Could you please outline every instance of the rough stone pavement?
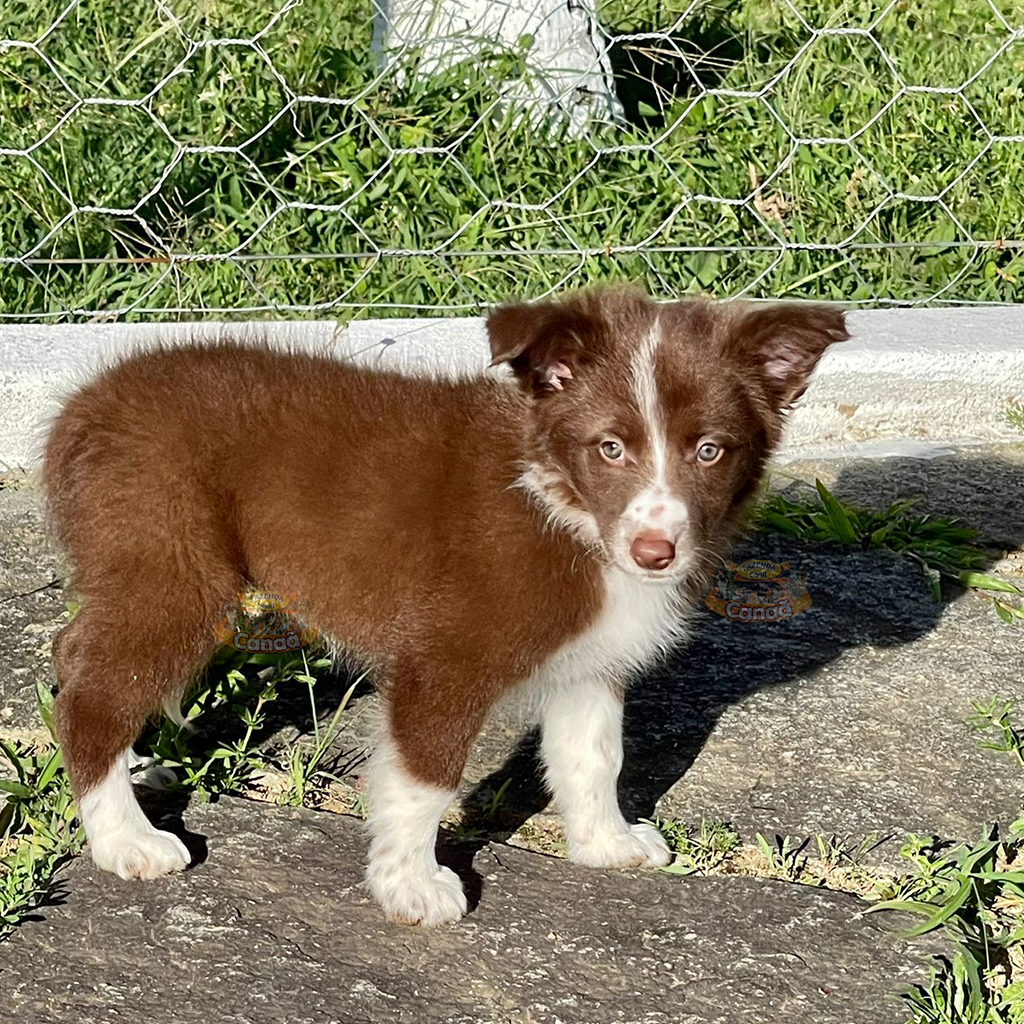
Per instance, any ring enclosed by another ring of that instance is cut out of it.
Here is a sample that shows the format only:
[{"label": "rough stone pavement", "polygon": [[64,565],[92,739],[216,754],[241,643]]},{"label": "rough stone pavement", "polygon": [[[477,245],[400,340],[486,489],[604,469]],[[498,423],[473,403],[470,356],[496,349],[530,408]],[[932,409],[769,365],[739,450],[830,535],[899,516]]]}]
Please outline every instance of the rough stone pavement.
[{"label": "rough stone pavement", "polygon": [[912,947],[893,936],[893,920],[856,917],[863,905],[855,897],[772,881],[589,871],[556,859],[500,845],[486,846],[458,868],[481,898],[474,911],[458,925],[428,932],[385,923],[359,882],[363,837],[355,819],[307,810],[296,812],[248,801],[226,799],[187,810],[185,820],[200,848],[208,836],[209,860],[179,876],[144,884],[123,882],[80,861],[67,873],[65,901],[22,927],[0,956],[0,976],[8,1024],[101,1024],[143,1021],[161,1024],[697,1024],[898,1024],[905,1019],[892,994],[925,976],[919,960],[929,946]]},{"label": "rough stone pavement", "polygon": [[[894,1024],[904,1018],[893,996],[922,975],[921,950],[894,937],[892,920],[854,917],[861,905],[853,896],[740,877],[701,879],[582,872],[569,864],[495,843],[476,853],[484,898],[465,924],[427,937],[381,924],[356,881],[362,841],[352,820],[223,800],[215,807],[188,807],[184,824],[209,838],[211,859],[179,879],[133,888],[76,863],[66,877],[67,901],[22,926],[0,956],[0,977],[18,1021],[100,1021],[139,1018],[174,1021],[634,1021]],[[786,561],[806,576],[813,607],[788,622],[753,627],[706,615],[691,646],[631,690],[623,800],[633,814],[729,820],[747,841],[756,833],[880,838],[865,859],[890,863],[907,831],[973,840],[985,824],[1012,820],[1022,804],[1022,779],[1008,757],[981,749],[965,721],[974,699],[1023,696],[1024,662],[1021,627],[1001,624],[986,602],[950,590],[935,604],[916,566],[904,557],[755,536],[733,555]],[[960,451],[933,460],[831,461],[785,468],[806,479],[820,477],[842,497],[875,507],[916,496],[923,512],[960,516],[1000,552],[999,571],[1019,574],[1024,566],[1024,451],[1019,447]],[[37,494],[30,488],[0,489],[0,736],[38,735],[34,711],[34,681],[48,678],[49,641],[64,617],[63,566],[43,541]],[[467,800],[483,803],[509,778],[502,809],[509,832],[526,819],[545,820],[533,753],[514,722],[499,717],[488,727],[467,773]],[[301,737],[310,727],[304,694],[272,705],[278,736]],[[354,703],[338,747],[358,750],[367,740],[374,702],[368,695]],[[322,711],[330,714],[330,680],[318,684]]]}]

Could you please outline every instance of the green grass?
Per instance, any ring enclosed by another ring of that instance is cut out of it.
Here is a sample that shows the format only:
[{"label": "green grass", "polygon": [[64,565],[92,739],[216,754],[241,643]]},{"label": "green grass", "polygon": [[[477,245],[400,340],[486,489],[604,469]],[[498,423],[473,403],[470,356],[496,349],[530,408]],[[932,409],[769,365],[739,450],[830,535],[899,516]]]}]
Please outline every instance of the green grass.
[{"label": "green grass", "polygon": [[809,843],[809,839],[796,844],[790,836],[776,836],[774,842],[770,842],[763,834],[757,832],[755,839],[758,848],[771,874],[775,877],[788,881],[798,881],[806,869],[806,859],[804,852]]},{"label": "green grass", "polygon": [[[279,803],[297,807],[306,806],[314,789],[322,783],[341,781],[329,768],[325,760],[340,732],[342,724],[342,716],[356,688],[365,677],[365,673],[356,679],[343,696],[325,728],[321,728],[314,690],[316,679],[309,672],[309,666],[304,666],[305,672],[295,676],[296,680],[305,683],[308,690],[311,720],[313,724],[313,743],[311,747],[294,743],[289,749],[286,761],[287,786],[279,798]],[[325,667],[329,662],[321,659],[311,667]]]},{"label": "green grass", "polygon": [[[913,1014],[908,1024],[1020,1024],[1024,1019],[1024,813],[1000,838],[995,829],[986,830],[975,844],[939,851],[927,840],[912,836],[902,852],[913,869],[880,890],[881,900],[869,910],[901,910],[920,917],[920,922],[907,933],[908,937],[941,930],[954,942],[954,953],[934,970],[930,983],[916,988],[907,996]],[[996,738],[981,745],[1008,753],[1024,769],[1024,735],[1013,724],[1014,703],[994,700],[987,704],[976,704],[972,725],[985,734],[994,733]]]},{"label": "green grass", "polygon": [[865,550],[889,550],[902,554],[920,565],[927,584],[936,600],[941,600],[943,579],[976,592],[991,600],[994,610],[1003,621],[1024,620],[1023,589],[1011,581],[981,570],[995,560],[995,554],[983,545],[978,531],[948,517],[913,514],[914,500],[897,501],[883,510],[866,509],[837,499],[820,480],[815,480],[815,497],[792,497],[780,492],[768,492],[755,510],[753,526],[764,532],[778,533],[816,543],[836,543]]},{"label": "green grass", "polygon": [[[278,118],[288,98],[272,68],[246,46],[203,48],[152,97],[151,111],[182,145],[243,145],[243,153],[183,154],[155,194],[151,192],[178,149],[142,108],[86,106],[27,158],[0,155],[0,257],[31,252],[44,263],[0,265],[0,313],[18,315],[67,311],[277,309],[327,303],[339,318],[372,304],[378,314],[418,308],[473,311],[511,295],[538,295],[557,286],[623,278],[645,281],[654,294],[781,295],[851,301],[929,299],[1004,301],[1016,298],[1024,254],[1003,244],[975,251],[969,239],[1013,240],[1024,221],[1024,191],[1006,185],[1024,179],[1024,145],[988,142],[966,100],[995,134],[1024,135],[1024,44],[1011,47],[959,96],[908,94],[880,113],[899,86],[876,46],[859,36],[824,36],[806,50],[807,32],[784,4],[723,0],[700,3],[673,33],[674,46],[688,54],[703,88],[759,90],[796,59],[763,101],[725,96],[704,97],[670,46],[620,40],[612,53],[631,124],[575,139],[494,108],[502,83],[524,75],[524,53],[487,53],[428,78],[379,71],[371,52],[370,0],[306,0],[270,27],[260,42],[293,94],[351,99],[344,107],[303,101]],[[186,50],[177,32],[150,0],[82,0],[42,45],[48,62],[79,95],[133,100],[146,96],[177,67]],[[906,83],[954,87],[974,74],[1007,36],[987,4],[964,0],[904,0],[872,32]],[[29,49],[0,51],[0,148],[32,146],[70,109],[72,100],[49,66]],[[222,0],[201,4],[169,3],[196,40],[251,35],[267,21],[267,6],[252,0]],[[682,0],[604,0],[600,17],[610,33],[671,30],[689,5]],[[797,5],[811,25],[864,27],[882,8],[875,0],[800,0]],[[33,39],[53,20],[53,7],[42,0],[14,0],[0,9],[0,38]],[[840,242],[859,231],[858,244],[908,243],[910,248],[786,249],[782,246]],[[853,144],[802,144],[787,164],[794,138],[849,136],[878,116]],[[83,212],[64,222],[71,208],[61,192],[79,206],[138,208],[139,217]],[[745,198],[754,182],[765,183],[754,210],[691,197]],[[248,259],[167,264],[167,254],[241,254]],[[884,199],[889,192],[926,196],[945,190],[945,204]],[[282,203],[347,204],[344,211],[281,209]]]},{"label": "green grass", "polygon": [[[144,737],[140,745],[164,767],[178,771],[178,787],[194,792],[201,801],[222,793],[244,792],[254,772],[265,770],[268,756],[258,744],[266,737],[267,711],[286,686],[301,684],[307,688],[314,713],[316,707],[313,692],[315,677],[309,671],[328,668],[327,658],[308,662],[302,651],[297,655],[247,655],[227,647],[207,672],[204,683],[188,697],[182,709],[186,725],[181,727],[165,717],[153,736]],[[289,756],[289,775],[297,796],[290,789],[288,802],[299,804],[318,769],[328,745],[338,731],[338,719],[347,701],[346,697],[323,737],[317,721],[315,750],[293,748]],[[236,738],[224,743],[222,733],[237,733]],[[214,724],[209,734],[195,723]]]},{"label": "green grass", "polygon": [[1016,405],[1011,405],[1007,410],[1006,417],[1011,426],[1013,426],[1024,433],[1024,406]]},{"label": "green grass", "polygon": [[659,819],[649,822],[660,829],[674,855],[673,863],[662,869],[667,874],[692,875],[740,875],[767,878],[865,895],[873,894],[880,883],[878,875],[864,863],[864,855],[879,842],[878,834],[871,834],[858,840],[820,833],[798,839],[785,835],[775,835],[770,839],[761,833],[755,833],[753,844],[745,843],[728,823],[702,819],[699,826],[671,819]]},{"label": "green grass", "polygon": [[697,830],[683,823],[660,819],[650,822],[660,829],[675,857],[673,863],[664,869],[668,873],[688,875],[692,874],[705,875],[712,872],[724,863],[738,846],[739,837],[728,824],[702,819]]},{"label": "green grass", "polygon": [[[27,745],[0,740],[0,754],[5,762],[5,777],[10,772],[13,776],[0,779],[0,791],[7,796],[0,813],[0,940],[6,937],[12,928],[50,898],[58,870],[81,849],[84,837],[76,818],[67,776],[63,771],[60,751],[53,741],[34,750]],[[45,689],[39,689],[40,714],[52,733],[52,698]]]}]

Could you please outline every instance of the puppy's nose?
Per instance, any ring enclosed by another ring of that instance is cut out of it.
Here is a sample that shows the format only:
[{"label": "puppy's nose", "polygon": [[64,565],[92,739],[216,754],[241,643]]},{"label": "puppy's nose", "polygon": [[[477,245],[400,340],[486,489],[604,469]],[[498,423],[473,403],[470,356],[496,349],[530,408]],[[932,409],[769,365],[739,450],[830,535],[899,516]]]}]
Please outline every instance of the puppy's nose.
[{"label": "puppy's nose", "polygon": [[630,548],[630,553],[634,561],[642,568],[652,570],[662,570],[668,567],[675,557],[675,548],[672,542],[663,538],[653,538],[640,535],[634,539]]}]

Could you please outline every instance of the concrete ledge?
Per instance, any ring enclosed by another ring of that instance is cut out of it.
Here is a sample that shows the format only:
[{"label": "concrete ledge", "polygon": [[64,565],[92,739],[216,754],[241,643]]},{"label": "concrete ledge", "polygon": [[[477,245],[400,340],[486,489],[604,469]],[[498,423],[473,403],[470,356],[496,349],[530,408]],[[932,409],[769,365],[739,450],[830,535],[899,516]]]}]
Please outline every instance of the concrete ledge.
[{"label": "concrete ledge", "polygon": [[[860,310],[848,315],[854,338],[826,354],[800,407],[793,413],[780,460],[859,454],[890,455],[930,455],[949,447],[1020,439],[1004,418],[1009,402],[1024,402],[1024,305],[1002,307]],[[31,468],[37,464],[45,427],[63,395],[105,363],[137,345],[226,337],[256,340],[323,351],[364,364],[394,367],[405,372],[462,373],[483,370],[488,359],[482,318],[432,319],[357,320],[340,329],[334,322],[197,323],[137,325],[0,325],[0,468]]]}]

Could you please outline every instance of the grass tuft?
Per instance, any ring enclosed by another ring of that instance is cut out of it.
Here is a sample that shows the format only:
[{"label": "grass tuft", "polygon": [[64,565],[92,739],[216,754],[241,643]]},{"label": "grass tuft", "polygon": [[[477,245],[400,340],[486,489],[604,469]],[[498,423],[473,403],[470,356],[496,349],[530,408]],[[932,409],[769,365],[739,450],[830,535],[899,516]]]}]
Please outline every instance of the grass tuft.
[{"label": "grass tuft", "polygon": [[[62,757],[55,740],[34,746],[0,740],[0,752],[14,778],[0,778],[0,791],[7,795],[0,813],[0,940],[6,937],[15,926],[48,900],[54,891],[57,871],[81,849],[85,837],[77,822],[68,779],[62,768]],[[52,727],[52,697],[44,687],[37,690],[41,717]]]},{"label": "grass tuft", "polygon": [[1008,422],[1024,434],[1024,406],[1017,404],[1013,404],[1007,410],[1006,417]]},{"label": "grass tuft", "polygon": [[661,819],[647,822],[656,826],[661,831],[675,856],[674,862],[663,870],[669,873],[688,875],[692,874],[705,875],[722,866],[739,845],[739,837],[728,824],[702,819],[696,831],[691,826],[671,820]]},{"label": "grass tuft", "polygon": [[[1024,591],[1014,583],[997,575],[979,571],[994,560],[993,553],[981,544],[981,534],[954,518],[913,514],[914,500],[897,501],[883,510],[870,510],[839,500],[820,480],[815,480],[815,498],[793,498],[778,492],[770,492],[755,510],[753,524],[756,529],[798,538],[815,543],[834,543],[866,550],[889,550],[906,556],[920,565],[926,582],[936,601],[941,600],[942,579],[976,592],[991,601],[998,616],[1005,622],[1024,618],[1024,611],[1018,598],[1024,597]],[[1013,603],[993,593],[1013,595]]]}]

